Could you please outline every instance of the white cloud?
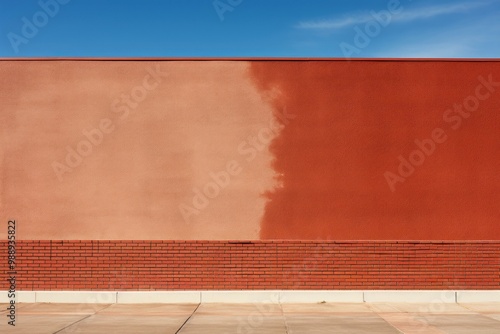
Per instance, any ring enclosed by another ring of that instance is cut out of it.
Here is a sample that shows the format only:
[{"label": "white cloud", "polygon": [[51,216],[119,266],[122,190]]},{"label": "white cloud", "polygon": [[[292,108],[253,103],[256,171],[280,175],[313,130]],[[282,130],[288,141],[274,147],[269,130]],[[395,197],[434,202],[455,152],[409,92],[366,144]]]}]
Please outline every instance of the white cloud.
[{"label": "white cloud", "polygon": [[[475,8],[488,5],[492,2],[485,2],[478,1],[474,2],[466,2],[443,5],[436,5],[424,7],[407,9],[402,6],[403,10],[401,13],[393,15],[392,20],[399,22],[409,22],[422,19],[427,19],[443,15],[445,15],[466,12]],[[352,14],[347,16],[326,20],[316,20],[300,22],[296,27],[300,29],[330,30],[339,29],[346,27],[365,23],[374,19],[372,15],[368,14]]]},{"label": "white cloud", "polygon": [[357,16],[349,16],[341,18],[329,20],[309,21],[301,22],[296,26],[301,29],[339,29],[348,26],[356,25],[357,24],[364,23],[374,18],[370,15],[359,15]]},{"label": "white cloud", "polygon": [[421,45],[405,45],[401,47],[385,50],[374,55],[375,57],[388,58],[460,58],[473,57],[470,48],[462,43],[458,43],[441,41],[442,42],[437,41]]},{"label": "white cloud", "polygon": [[428,31],[424,33],[420,31],[414,31],[397,39],[392,39],[377,51],[369,56],[378,57],[417,58],[464,58],[487,57],[497,57],[500,53],[500,45],[499,41],[500,31],[500,16],[497,14],[493,14],[476,21],[465,24],[459,21],[438,31]]},{"label": "white cloud", "polygon": [[457,13],[466,12],[473,9],[484,6],[490,4],[487,2],[467,2],[465,3],[451,4],[447,5],[433,6],[426,7],[403,11],[401,14],[395,16],[393,20],[398,21],[407,22],[422,19],[426,19],[442,15],[452,14]]}]

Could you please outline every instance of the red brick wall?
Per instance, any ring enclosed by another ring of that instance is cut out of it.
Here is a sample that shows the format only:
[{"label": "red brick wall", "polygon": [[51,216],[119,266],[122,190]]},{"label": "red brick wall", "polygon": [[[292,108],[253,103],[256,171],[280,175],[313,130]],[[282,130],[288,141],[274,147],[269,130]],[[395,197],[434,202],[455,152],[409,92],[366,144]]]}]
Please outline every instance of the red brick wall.
[{"label": "red brick wall", "polygon": [[[311,241],[262,241],[242,242],[220,241],[17,241],[17,290],[124,290],[281,289],[500,289],[500,242],[478,241],[474,242],[384,241],[321,242]],[[7,244],[3,241],[1,249],[7,250]],[[5,265],[2,273],[6,276],[7,270]],[[6,279],[2,285],[6,288]]]}]

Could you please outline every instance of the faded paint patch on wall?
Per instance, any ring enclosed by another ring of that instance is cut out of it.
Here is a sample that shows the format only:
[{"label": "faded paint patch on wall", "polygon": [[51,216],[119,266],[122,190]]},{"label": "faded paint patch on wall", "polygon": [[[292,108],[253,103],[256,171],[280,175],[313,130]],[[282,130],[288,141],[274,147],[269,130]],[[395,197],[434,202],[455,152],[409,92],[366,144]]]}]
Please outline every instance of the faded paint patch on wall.
[{"label": "faded paint patch on wall", "polygon": [[[248,75],[249,63],[240,61],[3,61],[0,65],[0,91],[2,103],[0,117],[1,136],[0,169],[2,218],[12,217],[18,221],[18,237],[25,239],[257,239],[265,202],[264,192],[273,188],[275,184],[268,144],[277,133],[270,133],[262,140],[258,138],[259,132],[269,126],[273,119],[271,106],[262,98]],[[6,229],[1,229],[0,236],[5,237]],[[204,195],[196,197],[197,190]]]}]

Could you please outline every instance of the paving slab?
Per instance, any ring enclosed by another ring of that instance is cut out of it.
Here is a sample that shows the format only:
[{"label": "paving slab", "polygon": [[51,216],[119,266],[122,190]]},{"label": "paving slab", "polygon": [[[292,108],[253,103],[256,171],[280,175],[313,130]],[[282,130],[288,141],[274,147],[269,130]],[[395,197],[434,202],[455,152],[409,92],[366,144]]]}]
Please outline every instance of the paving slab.
[{"label": "paving slab", "polygon": [[500,333],[500,321],[490,318],[480,314],[473,314],[451,315],[419,315],[415,317],[424,319],[429,325],[442,331],[442,333],[457,334],[489,334]]},{"label": "paving slab", "polygon": [[495,320],[500,321],[500,313],[493,314],[489,313],[485,313],[484,315]]},{"label": "paving slab", "polygon": [[90,315],[80,315],[62,314],[54,315],[40,314],[38,315],[16,315],[15,327],[8,325],[6,318],[2,317],[2,320],[0,324],[0,333],[38,334],[52,334],[64,328],[89,316]]},{"label": "paving slab", "polygon": [[282,316],[266,316],[254,315],[246,317],[244,316],[203,316],[194,315],[186,324],[179,333],[182,334],[205,333],[210,334],[217,334],[226,333],[230,334],[241,333],[270,333],[285,334],[286,332],[285,322]]},{"label": "paving slab", "polygon": [[261,314],[267,316],[282,315],[282,309],[281,305],[277,304],[224,304],[221,303],[217,304],[201,304],[197,310],[195,315],[198,316],[212,315],[227,316],[235,317],[240,316],[249,316],[257,314]]},{"label": "paving slab", "polygon": [[370,303],[366,304],[369,308],[375,312],[382,313],[436,313],[443,314],[441,313],[456,314],[468,314],[475,313],[474,311],[463,306],[458,304],[446,303]]},{"label": "paving slab", "polygon": [[[0,303],[0,315],[8,312],[7,307],[9,307],[10,304],[6,303]],[[19,309],[31,304],[17,303],[16,304],[16,310],[20,310]]]},{"label": "paving slab", "polygon": [[[478,314],[479,310],[474,310],[464,305],[444,303],[393,303],[389,304],[370,304],[369,306],[383,319],[406,334],[411,334],[424,333],[435,334],[454,333],[458,334],[463,333],[464,329],[471,330],[467,326],[459,325],[453,325],[453,319],[469,319],[466,324],[471,324],[478,327],[478,333],[482,333],[481,330],[490,331],[496,330],[496,325],[494,321],[485,314]],[[487,304],[475,305],[482,310],[488,310],[495,309],[494,306]],[[477,333],[473,331],[469,333]]]},{"label": "paving slab", "polygon": [[[93,313],[90,309],[92,309],[92,305],[85,304],[79,305],[69,304],[63,305],[51,304],[30,304],[16,303],[16,316],[15,327],[11,326],[7,323],[10,320],[5,315],[7,311],[6,308],[9,304],[0,304],[1,311],[0,333],[22,333],[31,334],[36,333],[38,334],[53,333],[67,326],[80,320]],[[87,312],[84,310],[90,310]]]},{"label": "paving slab", "polygon": [[399,313],[394,312],[390,313],[376,313],[389,324],[403,333],[408,334],[444,334],[444,332],[433,326],[423,317],[419,316],[421,314],[413,313]]},{"label": "paving slab", "polygon": [[460,303],[461,306],[473,311],[479,312],[496,313],[500,313],[500,303]]},{"label": "paving slab", "polygon": [[175,334],[185,321],[185,317],[174,317],[154,315],[146,315],[126,316],[114,315],[96,314],[89,317],[57,333],[60,334],[78,333],[95,334],[109,333],[126,334],[149,333],[160,334]]},{"label": "paving slab", "polygon": [[112,304],[93,315],[60,331],[59,334],[80,333],[96,334],[105,333],[150,333],[175,334],[199,305],[195,304],[178,305],[174,304]]},{"label": "paving slab", "polygon": [[283,304],[282,307],[283,311],[288,314],[293,313],[298,313],[302,314],[311,313],[315,314],[346,313],[374,313],[366,303],[313,303],[311,304]]},{"label": "paving slab", "polygon": [[272,304],[268,303],[262,304],[241,304],[201,304],[193,316],[180,331],[181,334],[202,333],[232,333],[286,333],[286,329],[281,307],[279,304]]},{"label": "paving slab", "polygon": [[373,314],[364,314],[361,317],[359,313],[345,313],[341,315],[340,314],[317,316],[303,316],[295,314],[286,317],[286,322],[289,334],[327,334],[332,333],[351,334],[400,334],[401,332],[389,324],[383,319]]},{"label": "paving slab", "polygon": [[99,314],[116,315],[126,316],[135,315],[165,315],[176,316],[189,317],[198,306],[198,304],[113,304],[98,312]]},{"label": "paving slab", "polygon": [[63,314],[86,315],[93,314],[97,312],[105,309],[112,305],[108,304],[84,304],[72,303],[68,304],[50,303],[37,303],[35,304],[23,304],[23,307],[20,308],[17,313],[22,316],[23,315],[54,315]]}]

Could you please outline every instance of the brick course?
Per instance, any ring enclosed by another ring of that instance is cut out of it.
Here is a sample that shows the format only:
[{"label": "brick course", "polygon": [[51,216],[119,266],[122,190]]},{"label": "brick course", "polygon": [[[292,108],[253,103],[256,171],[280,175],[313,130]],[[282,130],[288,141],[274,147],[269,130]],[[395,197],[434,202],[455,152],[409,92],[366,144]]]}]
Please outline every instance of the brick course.
[{"label": "brick course", "polygon": [[[486,289],[500,289],[500,241],[494,241],[260,241],[67,241],[17,241],[17,290],[217,290],[264,289]],[[1,241],[2,249],[7,250],[7,241]],[[7,286],[7,281],[2,279],[3,291]],[[4,264],[3,275],[7,277],[7,268]]]}]

